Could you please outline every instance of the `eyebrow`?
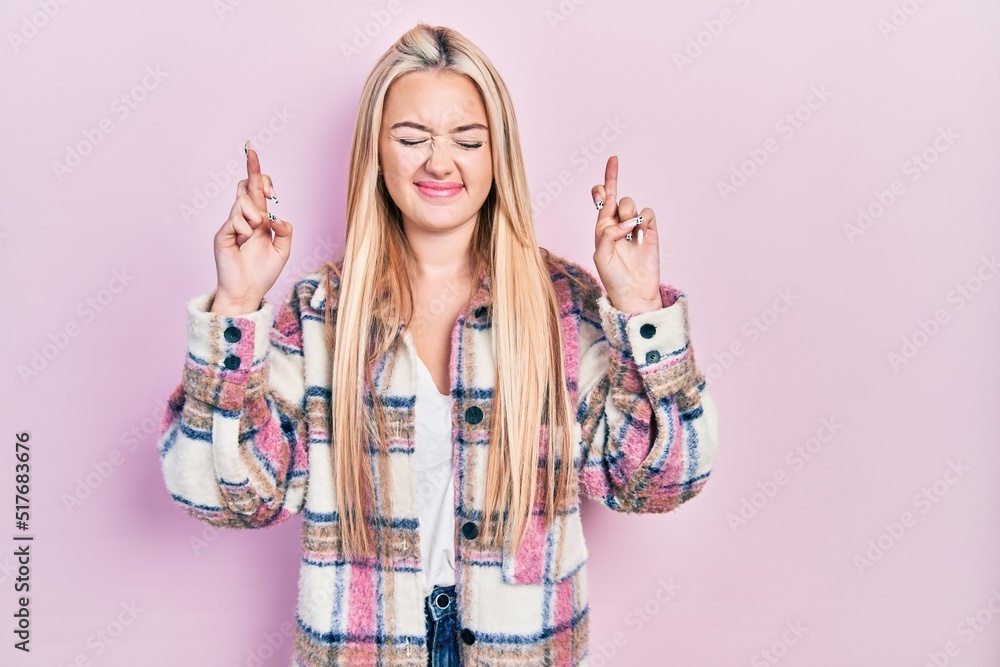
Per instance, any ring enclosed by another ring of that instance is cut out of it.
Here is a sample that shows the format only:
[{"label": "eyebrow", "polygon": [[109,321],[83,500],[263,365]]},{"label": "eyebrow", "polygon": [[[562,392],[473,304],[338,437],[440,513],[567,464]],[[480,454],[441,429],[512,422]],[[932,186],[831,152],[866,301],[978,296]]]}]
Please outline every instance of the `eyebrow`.
[{"label": "eyebrow", "polygon": [[[423,131],[430,133],[431,129],[421,124],[410,121],[404,121],[395,124],[390,127],[390,129],[394,129],[402,127],[408,127]],[[488,127],[480,123],[472,123],[453,128],[452,132],[463,132],[469,130],[473,130],[477,129],[488,130]]]}]

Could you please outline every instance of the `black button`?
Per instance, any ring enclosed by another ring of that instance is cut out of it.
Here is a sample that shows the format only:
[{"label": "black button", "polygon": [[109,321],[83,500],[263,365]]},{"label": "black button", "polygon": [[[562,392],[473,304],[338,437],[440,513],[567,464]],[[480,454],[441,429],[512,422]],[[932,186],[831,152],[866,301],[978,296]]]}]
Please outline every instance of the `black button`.
[{"label": "black button", "polygon": [[486,316],[487,312],[487,306],[480,306],[475,312],[475,318],[481,319]]},{"label": "black button", "polygon": [[230,326],[224,330],[224,334],[225,340],[231,343],[235,343],[241,339],[242,333],[240,329],[234,326]]},{"label": "black button", "polygon": [[229,355],[224,359],[224,364],[228,369],[233,370],[237,369],[240,366],[241,360],[238,356],[233,355]]},{"label": "black button", "polygon": [[475,635],[472,631],[467,628],[463,628],[460,634],[463,641],[468,645],[472,644],[476,641]]},{"label": "black button", "polygon": [[646,353],[646,363],[652,364],[658,362],[660,358],[660,354],[657,350],[652,350]]},{"label": "black button", "polygon": [[640,333],[642,337],[648,339],[653,337],[656,331],[656,326],[650,323],[645,323],[640,328]]},{"label": "black button", "polygon": [[450,601],[450,597],[445,593],[440,593],[435,599],[437,606],[441,609],[446,609]]},{"label": "black button", "polygon": [[465,416],[468,422],[473,424],[477,424],[481,421],[483,417],[483,413],[481,409],[477,406],[470,406],[465,412]]},{"label": "black button", "polygon": [[462,527],[462,533],[466,538],[470,539],[474,539],[478,536],[479,532],[478,527],[474,522],[469,521],[464,523]]}]

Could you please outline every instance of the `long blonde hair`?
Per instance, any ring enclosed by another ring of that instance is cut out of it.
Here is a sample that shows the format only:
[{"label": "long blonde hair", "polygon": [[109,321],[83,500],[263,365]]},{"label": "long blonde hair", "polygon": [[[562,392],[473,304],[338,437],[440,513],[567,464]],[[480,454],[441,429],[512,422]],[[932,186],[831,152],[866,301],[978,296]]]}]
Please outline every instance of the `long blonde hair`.
[{"label": "long blonde hair", "polygon": [[[387,352],[396,341],[399,325],[410,321],[413,300],[407,271],[394,271],[394,267],[410,267],[413,258],[403,230],[400,213],[376,168],[384,100],[392,81],[409,72],[438,70],[465,75],[477,86],[485,106],[489,128],[494,181],[478,217],[470,251],[477,278],[485,270],[492,284],[491,328],[496,380],[491,415],[484,516],[480,537],[482,547],[518,550],[524,537],[536,497],[542,428],[547,428],[547,468],[541,495],[547,525],[568,506],[576,485],[571,434],[575,413],[567,391],[559,309],[546,260],[537,243],[514,108],[505,84],[484,53],[456,30],[419,23],[396,41],[376,63],[362,91],[349,164],[345,247],[341,260],[326,263],[327,295],[332,295],[331,275],[335,273],[340,283],[335,318],[331,298],[326,299],[326,336],[331,349],[333,394],[331,413],[332,474],[342,550],[347,554],[375,554],[374,485],[369,446],[387,458],[387,422],[373,385],[372,362]],[[388,474],[389,465],[379,465],[379,475]]]}]

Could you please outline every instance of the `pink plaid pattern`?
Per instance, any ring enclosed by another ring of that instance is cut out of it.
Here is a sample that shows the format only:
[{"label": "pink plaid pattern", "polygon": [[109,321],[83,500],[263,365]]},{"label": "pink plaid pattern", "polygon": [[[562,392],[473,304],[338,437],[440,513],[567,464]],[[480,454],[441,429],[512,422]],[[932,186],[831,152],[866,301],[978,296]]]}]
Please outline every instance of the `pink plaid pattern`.
[{"label": "pink plaid pattern", "polygon": [[[371,458],[382,537],[377,559],[345,559],[336,536],[339,515],[330,483],[330,359],[323,332],[325,299],[336,309],[337,278],[328,296],[324,274],[315,271],[300,280],[276,312],[266,299],[257,312],[231,318],[208,312],[213,293],[199,295],[188,301],[188,344],[181,384],[171,393],[158,441],[162,471],[171,499],[192,516],[219,527],[260,528],[278,524],[301,512],[304,524],[292,667],[393,665],[423,667],[427,662],[418,522],[418,492],[411,470],[417,365],[402,339],[374,366],[377,398],[386,410],[392,433],[387,461]],[[575,435],[579,492],[613,510],[632,513],[666,513],[700,492],[714,465],[718,438],[715,407],[694,359],[684,293],[661,284],[662,309],[635,315],[614,309],[595,277],[577,264],[544,250],[560,308],[568,390],[577,407]],[[482,275],[475,295],[454,324],[450,365],[456,493],[456,588],[463,664],[482,667],[537,666],[571,667],[588,665],[588,557],[578,500],[548,529],[542,524],[540,494],[525,542],[516,554],[491,552],[463,533],[465,524],[480,525],[494,379],[489,335],[492,312],[490,276]],[[542,428],[540,465],[544,469],[547,455],[547,430]]]}]

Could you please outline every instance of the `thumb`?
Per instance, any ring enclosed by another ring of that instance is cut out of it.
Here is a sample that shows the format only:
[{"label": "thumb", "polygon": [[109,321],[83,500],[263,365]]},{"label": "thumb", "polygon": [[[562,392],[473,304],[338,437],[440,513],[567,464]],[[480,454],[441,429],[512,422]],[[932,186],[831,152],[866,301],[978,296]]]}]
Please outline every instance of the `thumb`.
[{"label": "thumb", "polygon": [[[629,230],[622,230],[616,221],[617,217],[607,217],[599,220],[596,238],[594,259],[597,266],[606,265],[610,264],[615,252],[617,242],[625,236]],[[609,208],[605,205],[605,209]]]}]

